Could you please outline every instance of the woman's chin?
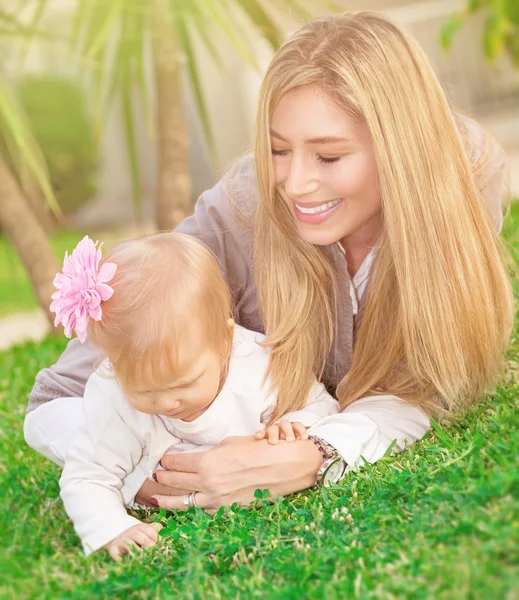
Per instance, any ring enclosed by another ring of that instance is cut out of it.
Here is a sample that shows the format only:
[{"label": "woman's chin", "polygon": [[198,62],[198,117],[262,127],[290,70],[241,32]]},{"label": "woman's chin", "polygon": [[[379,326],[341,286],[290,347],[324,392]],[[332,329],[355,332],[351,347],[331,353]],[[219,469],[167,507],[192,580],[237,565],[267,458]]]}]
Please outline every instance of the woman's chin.
[{"label": "woman's chin", "polygon": [[312,226],[300,223],[297,223],[297,227],[300,237],[305,241],[314,245],[321,246],[327,246],[338,242],[344,237],[343,233],[335,228],[328,227],[324,225],[312,225]]}]

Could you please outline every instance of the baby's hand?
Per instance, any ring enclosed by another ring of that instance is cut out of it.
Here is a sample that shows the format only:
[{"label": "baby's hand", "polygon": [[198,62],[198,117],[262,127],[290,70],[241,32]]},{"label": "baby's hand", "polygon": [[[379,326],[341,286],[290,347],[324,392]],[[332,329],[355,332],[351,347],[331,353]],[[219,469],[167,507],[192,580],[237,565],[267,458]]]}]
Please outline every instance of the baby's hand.
[{"label": "baby's hand", "polygon": [[147,524],[145,523],[139,523],[124,531],[112,541],[105,545],[112,559],[120,563],[121,556],[129,553],[131,547],[150,547],[156,545],[158,538],[158,531],[162,530],[162,525],[158,523]]},{"label": "baby's hand", "polygon": [[280,439],[288,442],[293,441],[297,438],[304,439],[308,439],[307,433],[307,429],[301,422],[291,422],[287,420],[283,420],[280,422],[270,426],[265,430],[260,430],[256,432],[255,437],[258,441],[267,438],[269,444],[277,444]]}]

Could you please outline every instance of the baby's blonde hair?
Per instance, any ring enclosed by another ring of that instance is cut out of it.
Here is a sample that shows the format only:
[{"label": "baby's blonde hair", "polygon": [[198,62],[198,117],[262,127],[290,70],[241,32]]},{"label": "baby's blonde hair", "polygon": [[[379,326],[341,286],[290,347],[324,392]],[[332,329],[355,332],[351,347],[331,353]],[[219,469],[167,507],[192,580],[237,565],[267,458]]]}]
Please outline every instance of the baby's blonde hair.
[{"label": "baby's blonde hair", "polygon": [[102,304],[102,320],[89,322],[88,337],[110,360],[115,376],[124,389],[136,392],[151,389],[166,389],[171,382],[172,375],[178,375],[178,357],[180,345],[189,339],[188,330],[194,319],[198,321],[209,345],[222,357],[222,365],[229,355],[232,343],[232,329],[227,325],[231,314],[231,295],[217,261],[208,249],[193,236],[172,232],[157,234],[124,242],[107,252],[100,263],[114,262],[118,269],[110,284],[114,290],[113,296]]}]

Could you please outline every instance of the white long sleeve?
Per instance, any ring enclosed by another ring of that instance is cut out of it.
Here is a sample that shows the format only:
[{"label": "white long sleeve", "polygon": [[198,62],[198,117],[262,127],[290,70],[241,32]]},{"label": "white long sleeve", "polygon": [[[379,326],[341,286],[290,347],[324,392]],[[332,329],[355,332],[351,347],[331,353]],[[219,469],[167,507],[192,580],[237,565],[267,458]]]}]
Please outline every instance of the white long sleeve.
[{"label": "white long sleeve", "polygon": [[285,414],[275,422],[279,422],[283,420],[287,420],[291,422],[300,422],[307,427],[311,427],[326,417],[339,413],[339,405],[336,399],[328,393],[324,385],[316,381],[312,386],[308,398],[307,404],[303,409]]},{"label": "white long sleeve", "polygon": [[397,440],[393,451],[398,452],[422,437],[430,428],[429,418],[420,410],[395,396],[387,395],[365,397],[351,404],[342,412],[325,418],[311,428],[308,432],[322,438],[336,448],[348,464],[347,470],[355,470],[363,464],[363,459],[372,464],[383,456],[393,441]]},{"label": "white long sleeve", "polygon": [[[143,443],[133,432],[127,421],[122,419],[118,409],[119,394],[107,392],[107,380],[96,373],[88,381],[83,402],[84,424],[78,433],[77,438],[67,453],[63,472],[60,480],[61,494],[66,510],[81,540],[85,553],[89,554],[103,546],[128,528],[140,522],[128,515],[124,507],[122,488],[122,481],[134,471],[143,455]],[[146,477],[142,471],[141,478]]]},{"label": "white long sleeve", "polygon": [[[85,416],[83,410],[83,397],[71,397],[69,398],[58,398],[42,405],[27,415],[24,424],[24,434],[26,442],[29,446],[49,459],[60,467],[64,467],[65,457],[73,444],[77,442],[78,433],[85,427]],[[124,479],[121,491],[125,506],[132,506],[136,495],[146,478],[146,474],[140,465],[136,465],[135,470]]]}]

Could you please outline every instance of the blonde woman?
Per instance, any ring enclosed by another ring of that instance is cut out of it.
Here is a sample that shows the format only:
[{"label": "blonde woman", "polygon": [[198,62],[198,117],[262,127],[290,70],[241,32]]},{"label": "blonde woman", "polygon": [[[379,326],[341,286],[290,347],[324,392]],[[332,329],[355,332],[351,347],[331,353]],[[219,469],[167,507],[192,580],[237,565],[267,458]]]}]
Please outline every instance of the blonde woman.
[{"label": "blonde woman", "polygon": [[[274,496],[338,481],[345,470],[380,459],[392,444],[397,452],[427,433],[430,415],[450,415],[468,406],[494,385],[500,370],[513,319],[513,297],[498,233],[502,223],[503,165],[501,150],[470,120],[455,116],[427,59],[415,42],[382,16],[370,13],[336,15],[303,26],[277,53],[266,74],[260,94],[254,157],[242,160],[221,182],[200,197],[193,214],[177,230],[197,236],[216,253],[232,293],[239,325],[267,333],[266,343],[272,347],[269,369],[273,384],[279,388],[278,414],[299,406],[316,375],[339,400],[342,412],[325,418],[311,428],[309,439],[273,445],[247,437],[229,438],[207,453],[165,457],[154,482],[148,480],[138,492],[138,501],[148,504],[152,495],[166,508],[181,509],[186,495],[195,492],[197,505],[209,511],[233,502],[250,502],[256,488],[268,488]],[[82,418],[78,401],[96,358],[92,350],[73,339],[56,365],[39,373],[30,398],[24,433],[29,444],[59,463]]]}]

